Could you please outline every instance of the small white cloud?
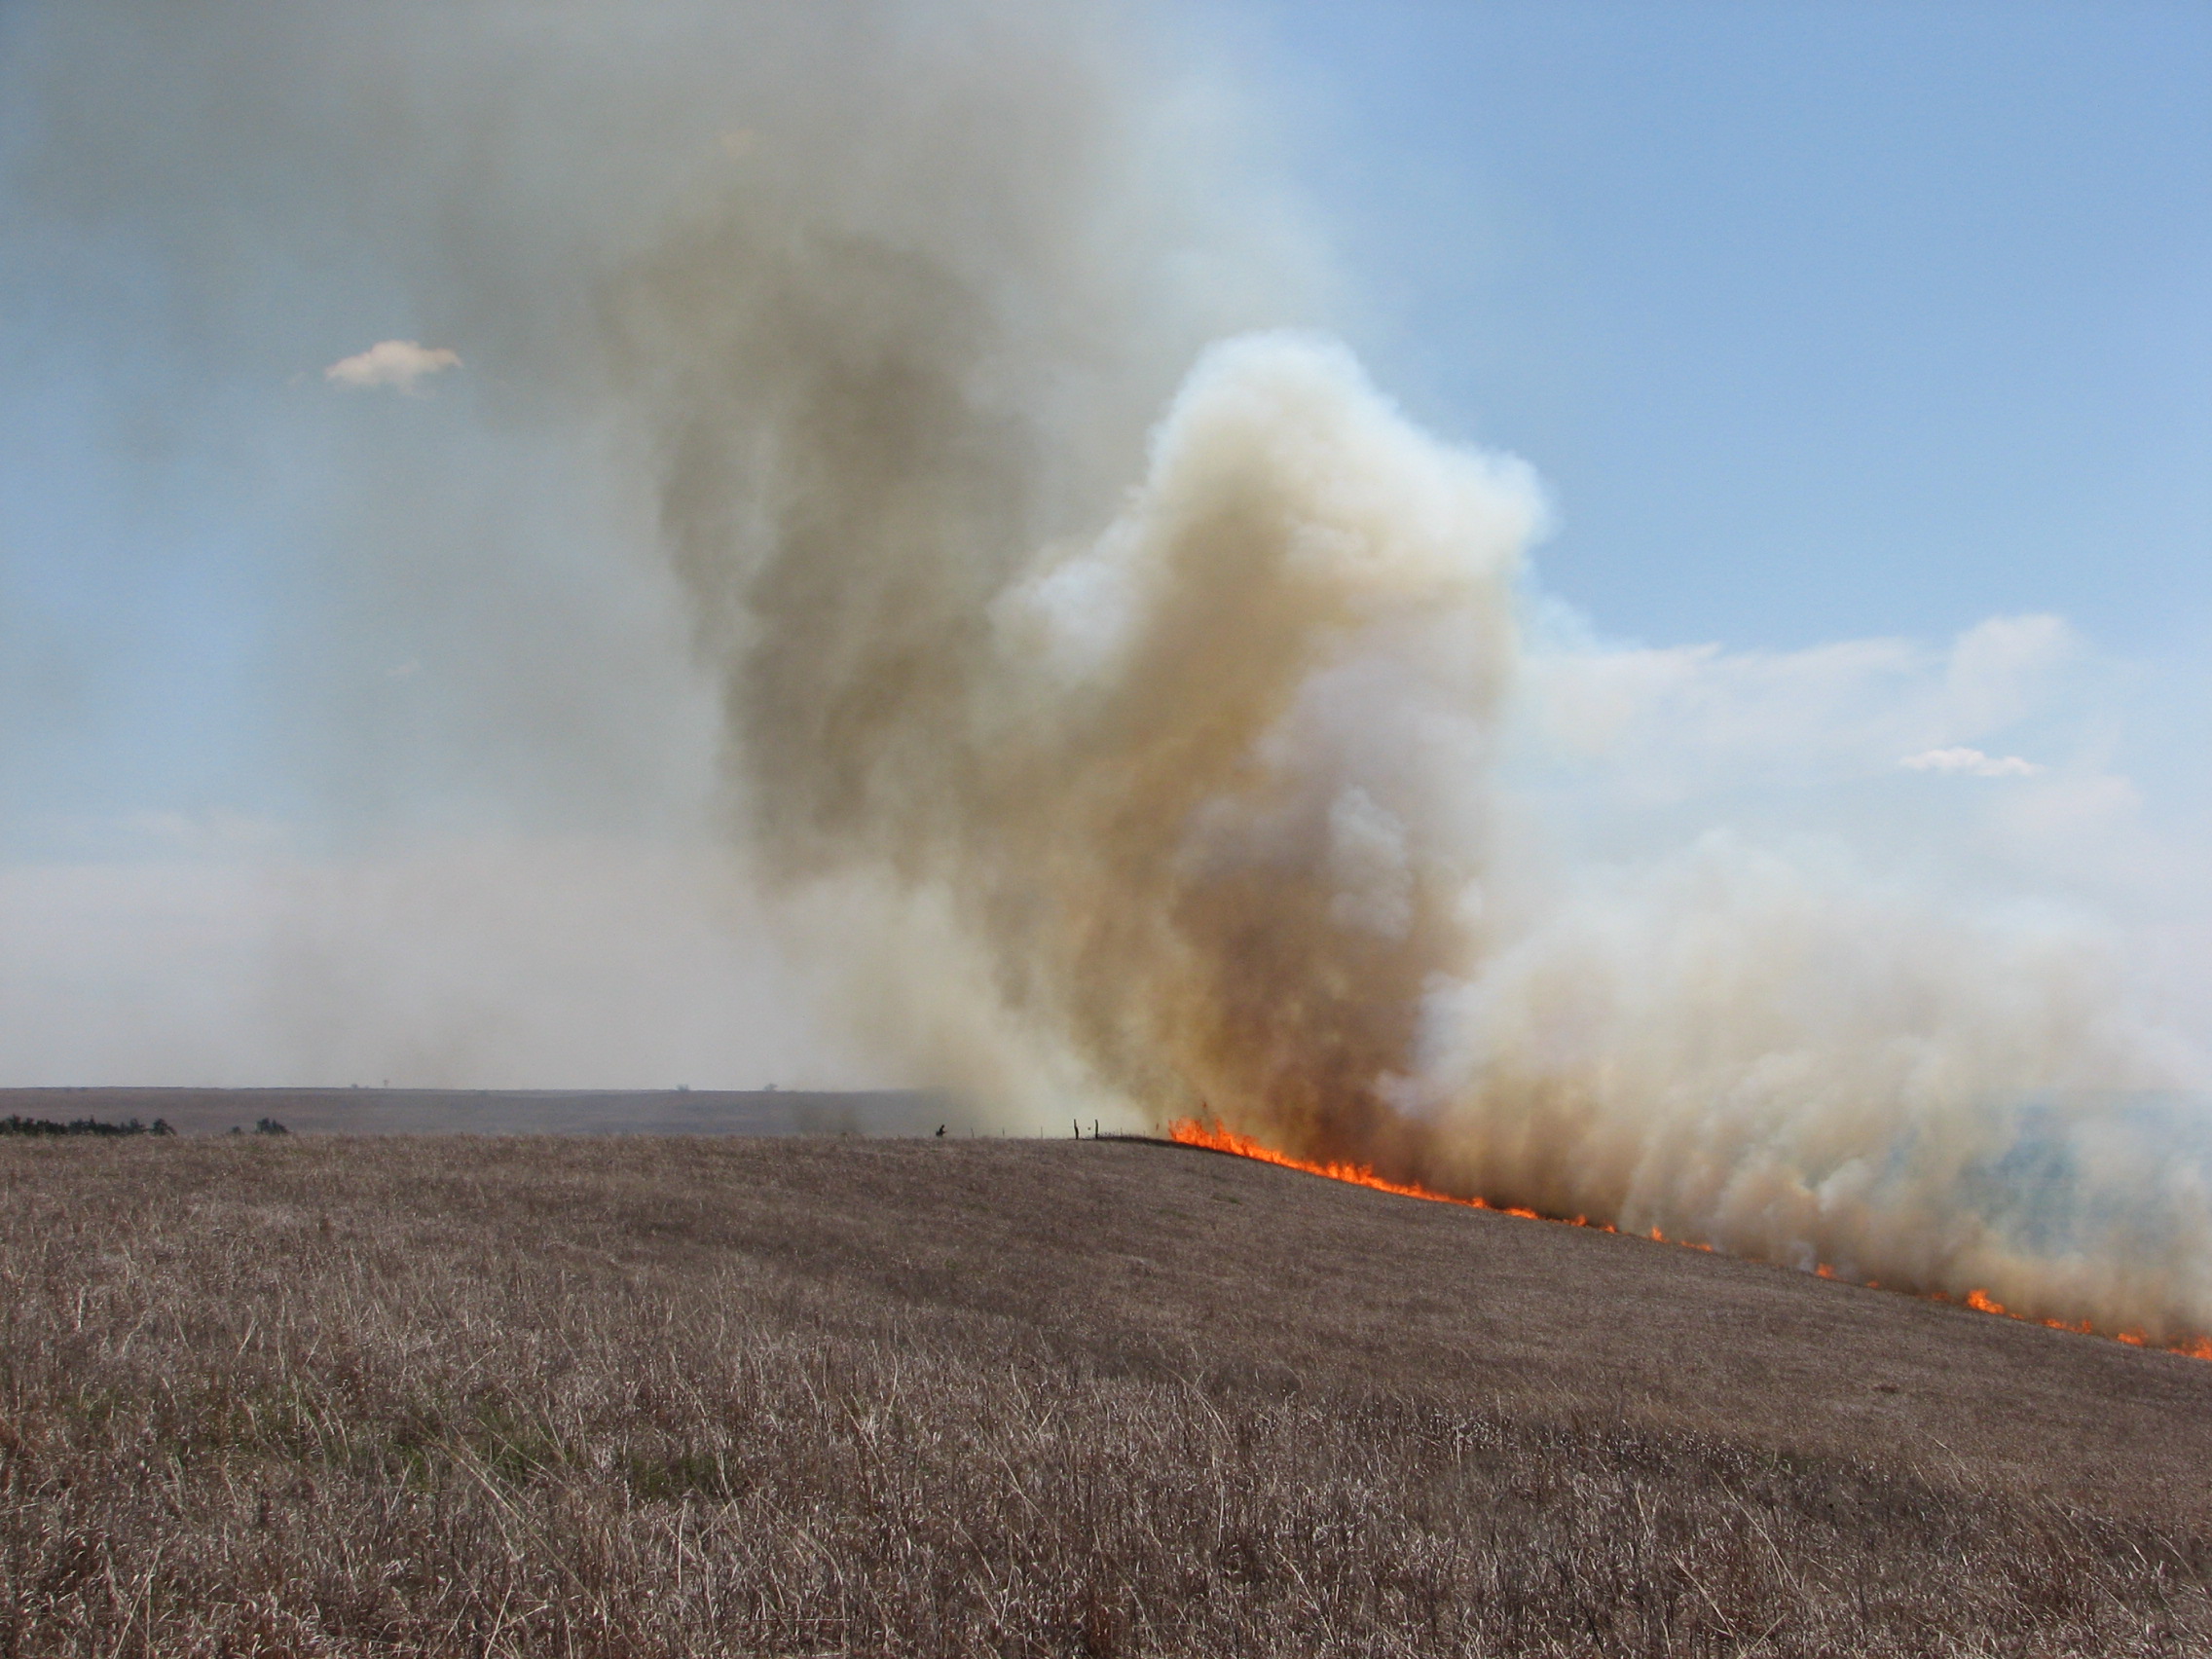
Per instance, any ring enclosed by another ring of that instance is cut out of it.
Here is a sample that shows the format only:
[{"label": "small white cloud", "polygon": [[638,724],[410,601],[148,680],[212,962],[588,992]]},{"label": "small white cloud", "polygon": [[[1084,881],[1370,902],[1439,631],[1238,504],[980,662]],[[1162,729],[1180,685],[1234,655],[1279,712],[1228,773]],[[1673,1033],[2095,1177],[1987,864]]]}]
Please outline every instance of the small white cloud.
[{"label": "small white cloud", "polygon": [[448,348],[425,348],[413,341],[387,340],[329,366],[323,373],[327,382],[352,388],[367,388],[390,385],[407,393],[416,393],[420,380],[461,363],[458,352]]},{"label": "small white cloud", "polygon": [[1978,750],[1963,746],[1929,751],[1902,758],[1899,764],[1913,771],[1982,777],[2020,777],[2036,775],[2044,770],[2043,766],[2018,756],[1991,756]]}]

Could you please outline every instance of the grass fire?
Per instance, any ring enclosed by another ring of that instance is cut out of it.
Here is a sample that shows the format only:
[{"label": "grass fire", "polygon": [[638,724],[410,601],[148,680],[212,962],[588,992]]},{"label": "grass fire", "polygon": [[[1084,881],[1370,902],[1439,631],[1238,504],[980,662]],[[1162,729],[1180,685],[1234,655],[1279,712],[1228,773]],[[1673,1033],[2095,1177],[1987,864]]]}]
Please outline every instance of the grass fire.
[{"label": "grass fire", "polygon": [[2211,7],[1295,4],[1279,0],[0,0],[0,1657],[1065,1659],[2212,1655],[2212,609],[2205,387],[2212,387]]},{"label": "grass fire", "polygon": [[[1586,1216],[1547,1216],[1524,1206],[1492,1203],[1479,1197],[1457,1197],[1421,1186],[1386,1180],[1365,1165],[1306,1161],[1278,1152],[1255,1138],[1209,1121],[1178,1118],[1166,1127],[1173,1143],[1229,1154],[1402,1197],[1496,1212],[1525,1219],[1551,1221],[1577,1227],[1594,1225]],[[1979,1288],[1972,1288],[1960,1300],[1975,1311],[2021,1319],[2029,1316],[2011,1311]],[[2166,1351],[2212,1361],[2212,1337],[2199,1335],[2191,1341],[2166,1346]],[[2039,1321],[2050,1329],[2091,1334],[2097,1328],[2087,1319],[2074,1325],[2055,1317]],[[2121,1330],[2108,1333],[2114,1340],[2140,1348],[2150,1341],[2142,1331]],[[1655,1227],[1647,1235],[1650,1241],[1677,1243],[1711,1253],[1713,1245],[1695,1240],[1669,1239]],[[1837,1279],[1837,1272],[1825,1264],[1816,1264],[1812,1271],[1823,1279]],[[1941,1291],[1928,1291],[1933,1301],[1950,1300]],[[1594,1224],[1604,1233],[1617,1231],[1610,1222]],[[1862,1281],[1867,1289],[1881,1289],[1878,1281]]]}]

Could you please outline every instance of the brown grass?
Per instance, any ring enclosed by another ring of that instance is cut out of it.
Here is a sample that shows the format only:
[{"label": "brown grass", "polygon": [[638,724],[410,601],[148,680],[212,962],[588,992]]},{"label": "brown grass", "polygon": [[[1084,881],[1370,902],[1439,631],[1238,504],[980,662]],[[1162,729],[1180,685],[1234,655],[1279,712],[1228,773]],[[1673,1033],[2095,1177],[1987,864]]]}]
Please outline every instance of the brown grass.
[{"label": "brown grass", "polygon": [[1386,1198],[1220,1157],[1114,1143],[251,1140],[0,1146],[0,1654],[2051,1654],[2212,1652],[2204,1469],[2212,1462],[2212,1367],[1628,1239]]}]

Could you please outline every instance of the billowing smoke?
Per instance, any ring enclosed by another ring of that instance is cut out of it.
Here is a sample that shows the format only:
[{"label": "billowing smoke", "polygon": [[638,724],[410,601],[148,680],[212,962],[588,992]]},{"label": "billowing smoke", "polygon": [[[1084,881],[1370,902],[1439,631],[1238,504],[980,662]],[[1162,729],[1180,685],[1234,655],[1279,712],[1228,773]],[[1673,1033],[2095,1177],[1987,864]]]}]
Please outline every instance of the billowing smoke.
[{"label": "billowing smoke", "polygon": [[1992,1291],[2015,1309],[2169,1336],[2200,1329],[2211,1309],[2202,1193],[2172,1184],[2099,1113],[2104,1168],[2084,1169],[2067,1132],[2086,1096],[2173,1084],[2165,1047],[2132,1015],[2109,940],[2069,917],[1975,911],[1831,857],[1794,856],[1714,831],[1675,854],[1592,868],[1552,868],[1537,826],[1500,810],[1500,754],[1520,679],[1516,577],[1542,505],[1524,467],[1437,443],[1391,411],[1340,348],[1300,336],[1253,335],[1209,350],[1156,428],[1144,479],[1092,539],[1046,546],[984,591],[909,588],[940,547],[841,534],[783,542],[770,523],[746,559],[763,642],[732,656],[735,752],[765,810],[756,828],[790,881],[859,873],[943,907],[990,964],[996,1012],[1115,1098],[1154,1114],[1208,1113],[1305,1159],[1365,1162],[1388,1176],[1913,1288]]},{"label": "billowing smoke", "polygon": [[[198,64],[211,40],[302,76],[274,109],[181,122],[206,158],[281,156],[286,131],[311,130],[319,172],[225,176],[224,234],[300,252],[289,210],[318,178],[353,181],[380,239],[354,251],[405,298],[344,350],[443,351],[441,388],[478,377],[506,441],[563,442],[610,499],[647,499],[719,718],[727,831],[791,934],[840,964],[845,1020],[918,1072],[1037,1116],[1144,1123],[1203,1112],[1300,1156],[1913,1289],[1988,1292],[2022,1311],[2172,1338],[2212,1327],[2212,1216],[2172,1093],[2192,1082],[2189,1055],[2138,1009],[2123,939],[2072,905],[1970,891],[1827,837],[1712,824],[1597,833],[1543,778],[1568,766],[1556,735],[1659,663],[1568,637],[1528,569],[1547,509],[1530,470],[1419,431],[1324,334],[1321,263],[1235,161],[1202,83],[1168,79],[1147,41],[1110,14],[984,5],[672,10],[617,40],[594,8],[456,9],[433,30],[367,7],[397,33],[250,7],[190,16]],[[1966,746],[1981,729],[1931,720],[1899,732],[1882,764],[1902,777],[2009,786],[2042,768]],[[1979,697],[1985,659],[2058,650],[2056,625],[2026,620],[1961,644],[1949,667]],[[147,182],[137,213],[204,259],[205,227],[164,220]]]},{"label": "billowing smoke", "polygon": [[781,889],[845,914],[835,948],[869,962],[877,997],[919,985],[934,1057],[983,1088],[1085,1089],[1142,1119],[1206,1112],[1302,1157],[1366,1162],[1387,1175],[1919,1288],[1986,1288],[2020,1309],[2172,1333],[2212,1321],[2202,1201],[2164,1192],[2156,1229],[2115,1205],[2152,1171],[2057,1173],[2070,1101],[2173,1082],[2158,1044],[2133,1017],[2108,942],[2075,920],[1945,903],[1853,866],[1710,833],[1677,853],[1577,869],[1544,857],[1548,828],[1510,808],[1500,771],[1525,684],[1520,637],[1524,557],[1545,511],[1526,467],[1437,442],[1396,414],[1341,348],[1308,334],[1252,333],[1206,348],[1161,415],[1119,503],[1098,509],[1094,466],[1126,445],[1129,391],[1155,367],[1146,345],[1178,334],[1155,294],[1124,279],[1128,182],[1100,164],[1132,148],[1108,101],[1088,132],[1032,80],[985,73],[901,98],[896,135],[866,129],[863,166],[745,184],[617,285],[614,312],[662,458],[664,528],[707,619],[752,838]]},{"label": "billowing smoke", "polygon": [[[730,655],[732,742],[768,866],[793,885],[858,876],[940,909],[988,966],[986,1021],[1065,1051],[1077,1074],[1117,1100],[1164,1113],[1212,1106],[1332,1155],[1416,1159],[1420,1130],[1388,1097],[1416,1057],[1425,1002],[1443,977],[1471,971],[1485,840],[1482,771],[1514,666],[1511,585],[1539,505],[1524,469],[1431,445],[1380,403],[1342,350],[1298,337],[1253,336],[1209,350],[1154,435],[1149,474],[1093,540],[1051,543],[1028,559],[1003,516],[1022,501],[1018,480],[962,479],[957,438],[971,412],[940,405],[907,364],[858,377],[860,395],[925,422],[930,436],[891,440],[892,459],[849,451],[875,410],[810,411],[836,454],[788,453],[789,432],[743,439],[738,454],[768,453],[766,475],[745,467],[732,498],[797,501],[791,533],[772,521],[706,566],[713,579],[739,576],[756,638]],[[927,951],[899,930],[850,949]],[[671,493],[682,516],[697,502],[687,476]],[[681,545],[708,539],[680,516]]]}]

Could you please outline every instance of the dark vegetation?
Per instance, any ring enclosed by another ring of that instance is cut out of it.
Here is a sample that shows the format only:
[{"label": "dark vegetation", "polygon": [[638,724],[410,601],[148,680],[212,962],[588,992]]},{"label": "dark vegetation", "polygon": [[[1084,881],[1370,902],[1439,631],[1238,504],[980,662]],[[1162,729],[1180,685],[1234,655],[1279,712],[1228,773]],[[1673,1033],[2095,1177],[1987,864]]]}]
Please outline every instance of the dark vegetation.
[{"label": "dark vegetation", "polygon": [[922,1136],[944,1123],[952,1134],[964,1135],[978,1127],[952,1097],[929,1090],[821,1091],[769,1088],[761,1089],[473,1090],[370,1087],[228,1088],[82,1087],[0,1088],[0,1114],[41,1119],[163,1117],[181,1134],[219,1133],[263,1116],[281,1122],[293,1132],[358,1134],[426,1133],[546,1134],[642,1133],[768,1135],[861,1133]]},{"label": "dark vegetation", "polygon": [[213,1139],[0,1146],[0,1654],[2071,1654],[2211,1653],[2212,1366],[1626,1238],[1394,1198],[1218,1156],[1114,1143]]},{"label": "dark vegetation", "polygon": [[0,1121],[0,1136],[83,1136],[111,1137],[146,1134],[165,1136],[174,1133],[166,1120],[158,1118],[149,1126],[134,1117],[113,1124],[92,1118],[81,1118],[64,1122],[12,1115]]}]

